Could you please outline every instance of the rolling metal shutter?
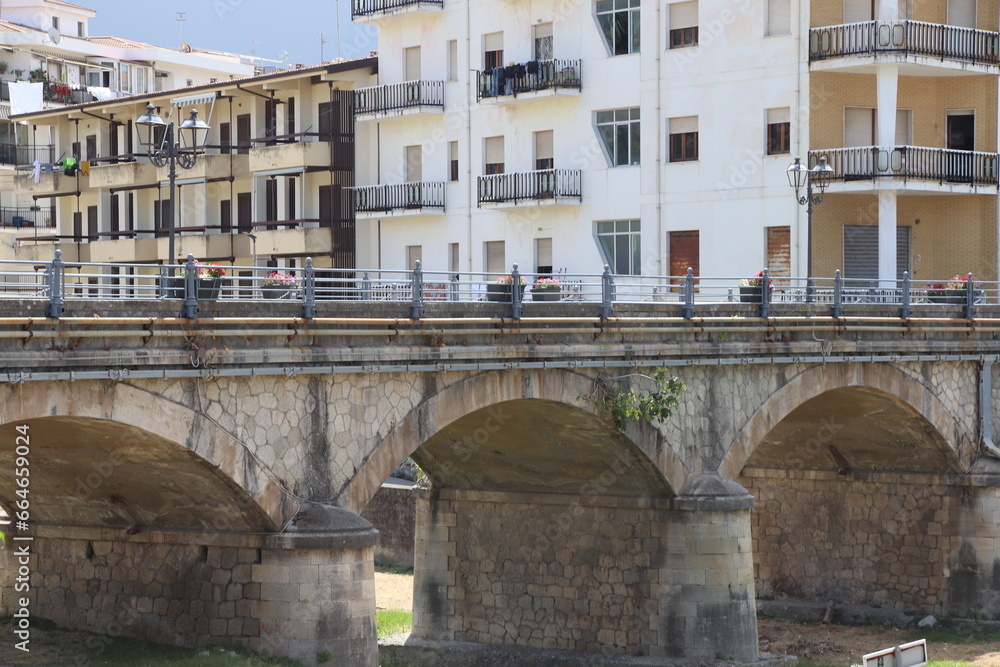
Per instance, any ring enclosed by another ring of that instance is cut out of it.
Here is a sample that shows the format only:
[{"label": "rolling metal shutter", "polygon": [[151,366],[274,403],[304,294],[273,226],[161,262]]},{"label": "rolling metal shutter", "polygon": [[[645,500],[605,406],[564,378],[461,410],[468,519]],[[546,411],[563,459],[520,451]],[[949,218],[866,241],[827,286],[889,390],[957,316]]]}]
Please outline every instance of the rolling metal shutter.
[{"label": "rolling metal shutter", "polygon": [[770,227],[766,228],[767,236],[767,267],[773,277],[790,277],[790,227],[784,226],[782,227]]},{"label": "rolling metal shutter", "polygon": [[698,231],[669,232],[669,252],[670,276],[686,276],[688,268],[692,268],[694,276],[699,276],[699,267],[700,247]]},{"label": "rolling metal shutter", "polygon": [[[878,280],[878,226],[844,225],[844,278],[857,279]],[[897,280],[902,280],[903,273],[910,270],[910,226],[897,226]]]}]

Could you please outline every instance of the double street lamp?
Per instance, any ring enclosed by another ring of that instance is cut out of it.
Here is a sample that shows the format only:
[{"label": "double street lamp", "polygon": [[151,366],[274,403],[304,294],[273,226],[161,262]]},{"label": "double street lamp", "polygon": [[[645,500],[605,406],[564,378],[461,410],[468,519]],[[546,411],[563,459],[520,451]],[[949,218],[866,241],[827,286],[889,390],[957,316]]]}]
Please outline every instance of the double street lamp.
[{"label": "double street lamp", "polygon": [[[796,157],[793,164],[788,167],[786,172],[790,186],[794,189],[795,196],[799,204],[807,206],[807,278],[812,277],[812,218],[814,206],[822,203],[824,194],[834,174],[833,168],[828,165],[826,156],[822,156],[816,166],[811,169],[801,163],[800,157]],[[805,194],[799,195],[804,186]],[[818,194],[814,194],[814,186],[818,190]]]},{"label": "double street lamp", "polygon": [[[175,140],[174,121],[166,122],[157,114],[154,105],[149,103],[144,113],[136,121],[140,143],[154,165],[159,168],[169,165],[169,209],[167,218],[168,238],[168,264],[172,266],[175,261],[175,212],[176,168],[178,164],[184,169],[190,169],[195,166],[199,153],[203,152],[210,127],[202,120],[198,118],[197,110],[191,109],[189,118],[180,123],[178,130],[180,141]],[[147,128],[144,133],[141,128]]]}]

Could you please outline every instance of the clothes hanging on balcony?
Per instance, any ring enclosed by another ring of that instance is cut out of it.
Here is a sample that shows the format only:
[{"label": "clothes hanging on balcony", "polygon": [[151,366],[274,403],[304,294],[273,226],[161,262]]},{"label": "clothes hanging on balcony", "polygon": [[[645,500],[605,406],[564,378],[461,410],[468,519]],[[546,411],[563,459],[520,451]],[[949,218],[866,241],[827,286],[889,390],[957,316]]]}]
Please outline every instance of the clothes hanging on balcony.
[{"label": "clothes hanging on balcony", "polygon": [[36,159],[32,165],[31,177],[33,178],[33,182],[36,184],[40,183],[41,167],[41,162]]},{"label": "clothes hanging on balcony", "polygon": [[78,166],[78,160],[74,157],[68,157],[63,160],[62,165],[63,170],[65,175],[69,176],[73,176],[76,174]]},{"label": "clothes hanging on balcony", "polygon": [[539,65],[538,61],[534,60],[528,62],[525,67],[526,69],[526,73],[531,76],[537,76],[539,69]]},{"label": "clothes hanging on balcony", "polygon": [[499,96],[504,89],[505,85],[504,67],[497,67],[492,70],[492,96]]},{"label": "clothes hanging on balcony", "polygon": [[82,176],[89,176],[90,166],[90,161],[80,161],[79,166],[79,170]]}]

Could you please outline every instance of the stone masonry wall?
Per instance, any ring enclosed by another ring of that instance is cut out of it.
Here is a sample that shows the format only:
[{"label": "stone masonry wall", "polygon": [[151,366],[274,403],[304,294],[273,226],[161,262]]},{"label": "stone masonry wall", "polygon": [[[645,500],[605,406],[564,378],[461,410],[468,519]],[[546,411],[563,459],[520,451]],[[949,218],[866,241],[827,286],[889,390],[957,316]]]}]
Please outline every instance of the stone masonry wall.
[{"label": "stone masonry wall", "polygon": [[375,561],[402,567],[414,567],[414,539],[415,501],[412,495],[412,483],[402,480],[389,480],[384,484],[360,515],[372,524],[379,532],[379,541],[375,548]]},{"label": "stone masonry wall", "polygon": [[598,507],[591,498],[569,505],[564,498],[556,505],[542,494],[499,494],[452,492],[453,498],[418,499],[414,635],[429,638],[595,652],[647,655],[661,640],[651,619],[659,615],[659,602],[651,602],[659,591],[666,524],[659,510],[638,508],[632,500],[602,498]]},{"label": "stone masonry wall", "polygon": [[846,476],[820,471],[792,471],[748,468],[738,481],[753,494],[757,503],[751,518],[757,595],[859,604],[940,614],[949,611],[949,579],[953,574],[953,558],[959,551],[959,513],[964,491],[952,476],[852,473]]}]

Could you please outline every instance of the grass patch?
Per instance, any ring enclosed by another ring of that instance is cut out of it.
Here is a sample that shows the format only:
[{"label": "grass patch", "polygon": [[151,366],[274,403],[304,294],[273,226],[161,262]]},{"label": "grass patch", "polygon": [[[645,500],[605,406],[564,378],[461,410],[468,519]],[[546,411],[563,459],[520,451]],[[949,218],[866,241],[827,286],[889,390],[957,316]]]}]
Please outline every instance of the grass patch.
[{"label": "grass patch", "polygon": [[955,628],[937,627],[916,631],[920,638],[925,638],[928,643],[941,643],[966,644],[987,642],[996,644],[1000,644],[1000,632],[988,630],[972,625],[962,625]]},{"label": "grass patch", "polygon": [[377,636],[380,638],[409,631],[412,626],[413,612],[397,610],[377,610]]},{"label": "grass patch", "polygon": [[932,660],[927,663],[927,667],[976,667],[976,664],[965,661]]},{"label": "grass patch", "polygon": [[414,569],[412,566],[408,567],[394,565],[386,563],[375,562],[375,572],[402,575],[414,575]]}]

